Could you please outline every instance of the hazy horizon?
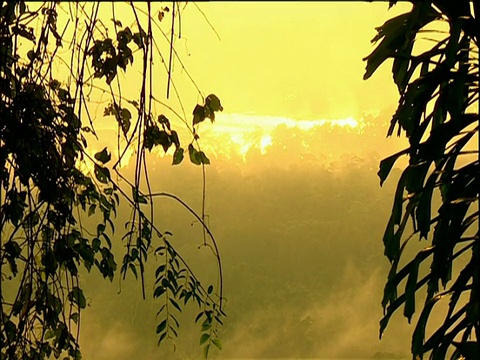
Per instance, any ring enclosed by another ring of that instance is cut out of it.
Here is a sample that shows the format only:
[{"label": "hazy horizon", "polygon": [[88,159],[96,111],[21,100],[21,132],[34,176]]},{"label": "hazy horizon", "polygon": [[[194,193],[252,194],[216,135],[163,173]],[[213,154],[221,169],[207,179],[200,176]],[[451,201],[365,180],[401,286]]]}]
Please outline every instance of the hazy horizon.
[{"label": "hazy horizon", "polygon": [[[413,330],[400,315],[394,319],[382,341],[378,341],[378,323],[382,314],[380,303],[389,263],[383,256],[382,235],[390,210],[398,169],[393,170],[392,178],[381,188],[376,174],[379,159],[402,145],[399,139],[384,139],[389,117],[368,117],[369,126],[333,126],[325,123],[310,127],[287,127],[284,120],[263,129],[270,137],[270,144],[262,149],[261,116],[258,131],[252,130],[251,143],[246,153],[236,142],[216,139],[236,135],[225,132],[215,135],[215,126],[223,126],[221,114],[214,125],[204,128],[206,135],[202,139],[212,163],[207,169],[207,192],[206,211],[211,228],[218,242],[223,263],[227,318],[221,332],[223,350],[210,353],[212,359],[269,358],[352,358],[398,359],[408,357],[410,340],[408,332]],[[85,276],[86,291],[93,306],[82,315],[81,342],[86,358],[109,359],[127,359],[133,356],[144,359],[152,359],[162,355],[171,359],[199,359],[202,355],[198,342],[199,330],[193,323],[193,309],[187,310],[181,326],[176,353],[170,353],[168,343],[156,348],[155,324],[156,302],[151,299],[155,262],[153,256],[147,270],[147,300],[141,300],[139,284],[129,279],[121,285],[122,294],[117,295],[119,288],[118,278],[110,285],[102,285],[90,275]],[[205,248],[197,249],[202,241],[200,228],[186,212],[170,200],[155,201],[156,226],[173,233],[171,241],[181,253],[205,279],[214,279],[215,268],[211,254]],[[188,163],[172,168],[170,156],[160,157],[152,153],[148,159],[152,163],[150,174],[153,192],[160,190],[176,194],[198,211],[201,197],[201,169]],[[128,165],[124,170],[127,175],[131,171]]]},{"label": "hazy horizon", "polygon": [[[281,3],[228,2],[222,3],[202,3],[203,14],[188,6],[182,14],[182,38],[176,40],[176,49],[184,65],[174,64],[173,76],[189,121],[190,107],[201,100],[186,76],[183,65],[205,94],[214,93],[220,98],[225,111],[217,114],[215,124],[206,122],[199,125],[200,144],[212,163],[206,167],[206,212],[210,226],[218,242],[223,263],[227,318],[220,334],[223,350],[210,352],[211,359],[316,359],[390,359],[409,358],[411,326],[399,315],[394,317],[381,342],[378,338],[382,292],[390,264],[383,255],[382,236],[391,208],[398,169],[394,169],[390,179],[380,188],[377,173],[379,160],[403,147],[405,140],[385,137],[397,100],[397,91],[388,66],[381,67],[377,76],[368,81],[362,81],[365,64],[362,59],[374,48],[370,41],[376,33],[375,28],[392,16],[408,9],[408,4],[400,4],[387,12],[388,4],[356,3]],[[187,309],[183,316],[175,354],[168,343],[156,347],[155,315],[159,305],[151,299],[155,262],[152,256],[147,271],[147,301],[141,300],[139,284],[130,279],[121,285],[122,294],[118,295],[118,278],[110,287],[86,275],[86,290],[93,304],[82,316],[81,342],[86,359],[124,359],[135,358],[201,359],[199,327],[193,324],[195,309]],[[205,281],[215,279],[214,259],[206,248],[197,249],[202,242],[202,230],[183,209],[169,199],[155,200],[155,221],[161,230],[173,232],[171,241]],[[152,190],[174,193],[199,212],[201,207],[202,177],[200,168],[187,162],[171,167],[171,153],[164,156],[161,149],[147,155]],[[166,114],[187,143],[189,134],[182,132],[183,126],[167,108],[156,107],[155,111]],[[100,135],[114,134],[113,119],[96,121]],[[124,165],[122,172],[131,177],[133,168]],[[174,96],[167,104],[177,109],[179,103]],[[93,142],[90,151],[101,151]],[[203,13],[215,30],[204,20]]]}]

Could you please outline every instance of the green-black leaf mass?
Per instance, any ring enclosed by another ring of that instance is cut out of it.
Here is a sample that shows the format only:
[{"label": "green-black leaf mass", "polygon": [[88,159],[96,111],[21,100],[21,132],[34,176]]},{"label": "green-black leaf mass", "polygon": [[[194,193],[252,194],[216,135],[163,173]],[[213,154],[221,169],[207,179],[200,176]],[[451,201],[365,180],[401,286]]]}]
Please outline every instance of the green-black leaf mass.
[{"label": "green-black leaf mass", "polygon": [[[211,343],[220,349],[217,331],[223,317],[222,276],[218,251],[213,235],[203,221],[209,243],[215,250],[219,280],[216,286],[205,287],[167,238],[171,233],[159,229],[153,218],[153,196],[169,196],[190,211],[191,215],[201,220],[205,214],[198,215],[182,200],[169,193],[153,195],[148,186],[145,155],[159,145],[166,153],[173,147],[173,165],[180,164],[185,154],[181,139],[174,127],[176,123],[163,114],[155,114],[153,109],[169,110],[156,100],[150,74],[157,71],[152,60],[163,56],[154,42],[152,28],[159,12],[165,15],[169,8],[149,4],[89,2],[81,3],[2,1],[0,7],[0,282],[1,297],[0,318],[0,359],[82,359],[78,336],[82,312],[92,305],[78,274],[91,272],[111,281],[120,275],[123,279],[131,272],[140,282],[143,295],[146,287],[156,286],[153,295],[159,307],[157,333],[160,341],[176,338],[180,325],[177,315],[189,301],[198,306],[199,316],[208,318],[209,328],[201,327],[200,337],[206,354]],[[113,116],[117,129],[117,145],[110,149],[107,142],[96,130],[97,124]],[[199,148],[197,129],[187,127],[192,139],[188,146],[193,164],[209,164],[208,158]],[[147,283],[144,267],[154,250],[164,260],[155,273],[156,284]],[[129,206],[131,215],[122,234],[115,230],[117,209]],[[133,163],[137,176],[131,179],[121,170],[127,151],[135,148]],[[123,27],[114,10],[118,6],[127,7],[136,20],[128,27]],[[214,112],[223,110],[216,95],[204,96],[207,116],[213,120]],[[121,94],[134,83],[140,84],[133,99]],[[178,11],[172,11],[171,24],[177,32]],[[131,68],[134,62],[143,65],[140,76]],[[97,111],[101,97],[105,103],[103,117]],[[146,21],[138,17],[139,6],[148,15]],[[101,151],[95,151],[88,146],[95,142]],[[110,18],[99,18],[100,13],[109,14]],[[173,44],[164,51],[173,54]],[[118,250],[123,251],[123,259],[118,259]],[[128,77],[132,74],[138,76],[135,82]],[[170,72],[163,75],[171,81]],[[187,118],[178,123],[188,124]]]},{"label": "green-black leaf mass", "polygon": [[[479,359],[480,350],[480,259],[479,214],[480,167],[479,162],[479,69],[480,1],[412,1],[411,11],[392,18],[379,27],[372,42],[379,42],[374,51],[366,57],[365,79],[369,78],[386,59],[393,59],[392,74],[399,93],[399,105],[391,120],[388,136],[393,135],[395,128],[399,137],[403,132],[409,141],[409,147],[383,160],[379,168],[380,186],[384,183],[398,158],[408,155],[408,164],[398,181],[392,212],[384,236],[385,253],[391,265],[382,302],[384,316],[380,323],[380,338],[386,329],[392,315],[403,305],[403,313],[410,323],[415,313],[419,313],[413,333],[411,351],[414,359],[423,359],[426,354],[431,359]],[[447,32],[435,31],[439,37],[428,48],[419,50],[415,45],[417,40],[446,23]],[[414,237],[426,245],[412,258],[407,257],[405,249]],[[429,321],[434,313],[443,315],[443,322],[432,329]],[[439,303],[445,303],[446,312],[436,311]],[[390,1],[390,7],[397,2]]]}]

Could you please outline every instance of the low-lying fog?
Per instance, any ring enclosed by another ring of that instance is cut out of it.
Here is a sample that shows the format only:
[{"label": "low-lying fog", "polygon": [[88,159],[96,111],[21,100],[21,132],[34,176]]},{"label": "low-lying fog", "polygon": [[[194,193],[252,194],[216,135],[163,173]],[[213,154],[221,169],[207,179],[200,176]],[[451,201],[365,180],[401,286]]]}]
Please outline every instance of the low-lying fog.
[{"label": "low-lying fog", "polygon": [[[216,135],[228,115],[219,115],[215,124],[201,124],[201,141],[212,163],[207,168],[207,189],[206,210],[211,228],[218,242],[223,263],[227,318],[221,332],[223,351],[211,351],[212,359],[269,358],[312,358],[397,359],[409,357],[411,327],[399,314],[393,318],[382,341],[378,339],[378,323],[382,315],[380,303],[389,263],[383,255],[382,235],[391,209],[393,193],[400,172],[396,168],[382,189],[376,174],[379,160],[402,147],[398,139],[384,139],[390,118],[388,112],[365,117],[356,127],[326,124],[304,129],[280,124],[262,132],[262,117],[258,118],[255,130],[244,129],[243,142],[225,132]],[[111,284],[90,273],[81,277],[91,306],[82,314],[81,341],[85,359],[198,359],[202,357],[199,326],[193,322],[196,308],[185,310],[174,354],[168,342],[157,348],[155,316],[160,304],[152,298],[154,270],[158,264],[152,254],[147,272],[147,300],[142,300],[140,286],[131,275],[119,286],[118,276]],[[158,228],[173,232],[172,242],[203,278],[210,282],[216,271],[215,259],[206,247],[198,248],[202,241],[201,228],[185,210],[168,198],[155,202],[155,220]],[[175,193],[199,212],[201,198],[201,168],[185,162],[176,167],[171,167],[171,157],[162,158],[150,153],[150,179],[154,190]],[[119,255],[123,223],[119,223],[116,236]],[[129,210],[124,207],[118,222],[123,222]]]}]

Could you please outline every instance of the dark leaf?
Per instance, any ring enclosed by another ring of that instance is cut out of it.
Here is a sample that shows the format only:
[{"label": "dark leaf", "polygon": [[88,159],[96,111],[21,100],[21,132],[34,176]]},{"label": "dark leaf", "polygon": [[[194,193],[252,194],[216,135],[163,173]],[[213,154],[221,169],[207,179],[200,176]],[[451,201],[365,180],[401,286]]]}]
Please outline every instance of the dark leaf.
[{"label": "dark leaf", "polygon": [[148,203],[148,201],[146,197],[141,194],[140,193],[138,189],[139,188],[132,187],[132,194],[133,200],[135,203],[146,204]]},{"label": "dark leaf", "polygon": [[200,105],[197,104],[193,112],[194,117],[193,118],[193,126],[194,126],[199,123],[204,121],[206,116],[204,107]]},{"label": "dark leaf", "polygon": [[161,145],[166,153],[172,144],[172,141],[170,137],[166,131],[162,130],[160,131],[159,132],[159,136],[158,140],[160,145]]},{"label": "dark leaf", "polygon": [[8,320],[7,320],[4,325],[6,336],[9,343],[13,342],[16,337],[16,330],[17,332],[16,326],[12,321]]},{"label": "dark leaf", "polygon": [[119,114],[119,118],[118,116],[117,120],[121,126],[122,129],[125,136],[127,136],[127,134],[130,128],[131,124],[131,118],[132,118],[131,114],[129,110],[125,108],[121,108]]},{"label": "dark leaf", "polygon": [[79,318],[79,313],[77,312],[75,313],[74,313],[69,317],[77,324],[78,324]]},{"label": "dark leaf", "polygon": [[433,192],[437,178],[437,174],[435,173],[429,176],[429,178],[426,183],[425,187],[422,192],[420,198],[416,212],[416,217],[418,226],[420,233],[420,237],[427,239],[427,236],[430,230],[431,212],[431,208],[432,198]]},{"label": "dark leaf", "polygon": [[402,174],[398,182],[396,191],[394,201],[392,212],[393,222],[396,225],[400,224],[400,223],[402,216],[402,211],[405,189],[405,179],[408,173],[408,171],[407,173],[408,167]]},{"label": "dark leaf", "polygon": [[411,264],[410,273],[406,284],[405,291],[405,298],[404,315],[408,320],[409,324],[412,316],[415,312],[415,295],[418,276],[418,269],[419,265],[417,261],[416,261]]},{"label": "dark leaf", "polygon": [[95,159],[96,159],[104,164],[111,160],[111,155],[108,151],[106,146],[102,151],[99,152],[94,155]]},{"label": "dark leaf", "polygon": [[157,334],[161,333],[164,329],[165,330],[167,323],[167,319],[164,320],[157,326],[156,331]]},{"label": "dark leaf", "polygon": [[154,291],[154,298],[157,298],[161,296],[165,293],[166,289],[166,288],[162,286],[158,286]]},{"label": "dark leaf", "polygon": [[379,168],[378,175],[380,178],[380,185],[381,187],[388,176],[393,166],[398,158],[403,155],[409,152],[407,151],[409,150],[403,150],[399,152],[384,159],[380,162],[380,166]]},{"label": "dark leaf", "polygon": [[205,105],[209,107],[211,110],[216,111],[223,111],[223,108],[219,99],[216,95],[212,94],[211,94],[207,96],[205,100]]},{"label": "dark leaf", "polygon": [[210,335],[211,334],[206,333],[202,334],[202,335],[200,339],[200,345],[202,345],[210,339]]},{"label": "dark leaf", "polygon": [[86,306],[86,300],[83,293],[82,289],[81,289],[78,287],[74,287],[70,293],[68,295],[69,300],[79,306],[79,308],[84,309]]},{"label": "dark leaf", "polygon": [[203,350],[204,358],[207,359],[208,357],[210,346],[210,344],[207,344],[204,348]]},{"label": "dark leaf", "polygon": [[159,134],[160,130],[157,126],[153,125],[154,126],[149,126],[145,129],[144,138],[144,146],[150,151],[154,146],[159,144],[159,139],[160,135]]},{"label": "dark leaf", "polygon": [[33,42],[35,42],[35,36],[33,32],[33,28],[25,28],[25,26],[24,25],[21,25],[17,26],[13,26],[12,28],[12,32],[15,34],[17,34]]},{"label": "dark leaf", "polygon": [[172,298],[169,299],[171,304],[179,311],[182,312],[182,309],[181,308],[176,301]]},{"label": "dark leaf", "polygon": [[478,342],[479,341],[466,341],[468,342],[463,342],[461,343],[457,342],[453,342],[454,346],[458,349],[459,353],[466,359],[479,359],[480,357],[480,346]]},{"label": "dark leaf", "polygon": [[122,23],[120,22],[122,21],[116,20],[112,18],[113,19],[111,19],[113,23],[114,21],[114,25],[118,27],[123,27]]},{"label": "dark leaf", "polygon": [[177,148],[181,147],[180,146],[180,143],[178,135],[176,131],[172,130],[170,133],[170,137],[171,141],[175,146]]},{"label": "dark leaf", "polygon": [[170,132],[171,129],[169,119],[164,115],[159,115],[158,117],[158,121],[161,125],[166,127]]},{"label": "dark leaf", "polygon": [[181,163],[184,157],[184,149],[180,147],[178,147],[175,151],[173,157],[172,165],[177,165]]},{"label": "dark leaf", "polygon": [[193,145],[194,144],[189,144],[188,148],[189,152],[190,161],[194,164],[197,165],[201,165],[202,163],[202,159],[198,152]]},{"label": "dark leaf", "polygon": [[425,337],[425,332],[427,323],[430,313],[432,309],[435,304],[441,297],[435,297],[429,301],[425,304],[414,331],[412,339],[412,354],[415,358],[418,355],[421,359],[423,354],[423,345]]},{"label": "dark leaf", "polygon": [[157,268],[155,273],[155,277],[158,278],[161,273],[163,273],[166,267],[166,265],[162,264],[164,265],[161,265]]},{"label": "dark leaf", "polygon": [[146,35],[144,31],[142,29],[141,32],[134,33],[133,36],[133,40],[136,45],[140,48],[141,48],[144,46],[145,42],[145,37]]},{"label": "dark leaf", "polygon": [[204,165],[208,165],[210,164],[210,160],[207,157],[203,151],[199,151],[197,154],[197,158],[200,158],[201,163],[206,164]]},{"label": "dark leaf", "polygon": [[138,278],[137,270],[134,264],[130,263],[129,266],[129,267],[134,275],[137,280]]},{"label": "dark leaf", "polygon": [[102,167],[97,164],[95,164],[94,169],[95,176],[99,182],[100,181],[102,183],[107,184],[110,179],[110,173],[108,169],[104,167]]},{"label": "dark leaf", "polygon": [[167,334],[167,332],[165,332],[161,334],[159,338],[158,343],[159,344],[166,338]]}]

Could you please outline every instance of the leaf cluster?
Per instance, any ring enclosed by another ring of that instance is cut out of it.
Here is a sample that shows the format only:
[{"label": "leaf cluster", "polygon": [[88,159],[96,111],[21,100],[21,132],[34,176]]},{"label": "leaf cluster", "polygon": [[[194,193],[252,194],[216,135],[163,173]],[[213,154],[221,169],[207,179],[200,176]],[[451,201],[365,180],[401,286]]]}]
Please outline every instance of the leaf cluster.
[{"label": "leaf cluster", "polygon": [[[218,337],[218,325],[223,325],[222,317],[226,316],[219,306],[218,301],[214,299],[214,288],[212,284],[205,290],[192,274],[189,269],[164,235],[164,243],[155,250],[155,253],[164,259],[163,263],[156,269],[155,278],[154,298],[159,298],[163,299],[163,303],[157,314],[161,320],[157,327],[156,332],[159,336],[159,344],[166,339],[171,340],[178,336],[179,323],[175,315],[182,311],[182,306],[186,306],[190,302],[196,303],[200,311],[196,317],[195,322],[201,322],[201,334],[199,343],[203,347],[204,357],[207,358],[210,348],[212,344],[221,351],[221,343]],[[184,305],[180,305],[181,301]]]},{"label": "leaf cluster", "polygon": [[[472,8],[469,1],[450,3],[442,1],[413,2],[412,10],[389,20],[377,29],[378,34],[372,41],[382,41],[366,59],[366,79],[388,58],[393,58],[392,74],[400,95],[399,105],[391,121],[388,136],[398,127],[397,135],[404,131],[409,143],[409,147],[382,160],[378,174],[382,185],[400,156],[408,155],[409,161],[398,182],[391,215],[383,238],[385,253],[391,264],[382,302],[386,314],[380,323],[380,337],[393,314],[403,305],[405,317],[410,321],[416,310],[416,304],[422,288],[426,288],[426,296],[412,338],[412,355],[421,359],[426,352],[433,359],[444,359],[452,347],[452,358],[476,359],[480,356],[478,343],[480,314],[478,308],[480,283],[478,218],[479,186],[479,152],[474,140],[478,136],[479,126],[478,106],[479,96],[478,30],[480,26],[480,7],[476,3]],[[414,44],[423,33],[423,27],[438,22],[447,22],[449,30],[445,37],[435,41],[430,49],[413,56]],[[427,323],[435,303],[449,296],[448,311],[442,325],[437,328],[430,337],[426,338]],[[415,236],[431,243],[400,267],[406,246]],[[399,295],[398,288],[404,282],[404,292]],[[458,273],[453,272],[456,265],[462,268]],[[414,228],[408,235],[408,223]],[[440,202],[436,214],[434,206]],[[430,263],[427,272],[424,265]],[[460,301],[462,296],[468,300]],[[440,282],[444,289],[440,291]]]},{"label": "leaf cluster", "polygon": [[[0,3],[0,288],[2,292],[0,306],[0,358],[9,359],[82,358],[77,339],[82,311],[90,305],[79,278],[80,271],[97,271],[104,278],[113,281],[118,268],[112,248],[118,245],[114,221],[121,197],[134,208],[133,215],[125,225],[125,233],[122,238],[127,248],[119,271],[125,277],[128,271],[141,278],[144,291],[144,272],[154,233],[161,242],[163,237],[153,223],[153,207],[148,217],[140,206],[151,205],[151,194],[140,190],[140,176],[131,183],[116,167],[125,153],[136,141],[140,142],[137,164],[143,164],[145,152],[160,144],[166,152],[172,145],[176,148],[173,163],[178,165],[184,157],[177,132],[172,129],[166,116],[160,115],[156,124],[145,99],[154,99],[153,94],[146,95],[147,86],[143,86],[139,102],[126,100],[137,109],[137,120],[122,102],[118,67],[124,71],[134,62],[133,42],[144,57],[146,66],[153,66],[151,54],[153,42],[151,28],[146,32],[138,21],[136,31],[122,25],[119,20],[114,19],[116,38],[111,38],[99,29],[99,2],[88,4],[77,3],[69,8],[71,19],[77,19],[72,40],[65,37],[66,28],[61,31],[57,30],[58,2],[29,4],[20,1]],[[91,104],[87,88],[110,92],[111,97],[103,116],[114,116],[126,145],[120,152],[120,137],[117,155],[106,147],[94,154],[87,152],[88,136],[97,136],[89,108]],[[59,63],[65,63],[71,76],[60,81],[54,71],[59,62],[58,49],[68,42],[71,53],[70,65],[62,57]],[[221,108],[218,98],[209,98],[211,112]],[[203,291],[199,281],[189,268],[189,279],[196,284],[196,291]],[[208,160],[203,152],[197,151],[193,157],[205,165]],[[170,272],[169,281],[182,281],[182,273]],[[114,178],[123,178],[132,190],[131,195]],[[170,305],[181,311],[182,304],[172,298]],[[119,88],[114,91],[114,78]],[[93,11],[87,16],[87,6]]]}]

